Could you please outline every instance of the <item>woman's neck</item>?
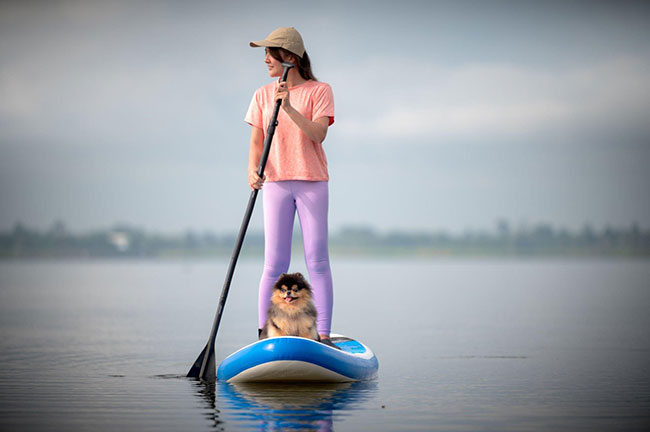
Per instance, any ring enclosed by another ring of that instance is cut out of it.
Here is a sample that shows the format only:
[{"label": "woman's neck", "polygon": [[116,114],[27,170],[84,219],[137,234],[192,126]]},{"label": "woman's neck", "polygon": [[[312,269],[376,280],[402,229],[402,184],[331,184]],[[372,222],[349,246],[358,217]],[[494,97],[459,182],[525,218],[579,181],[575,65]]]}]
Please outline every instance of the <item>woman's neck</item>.
[{"label": "woman's neck", "polygon": [[290,69],[287,78],[287,85],[289,88],[294,87],[303,83],[307,81],[302,77],[296,69],[295,67]]}]

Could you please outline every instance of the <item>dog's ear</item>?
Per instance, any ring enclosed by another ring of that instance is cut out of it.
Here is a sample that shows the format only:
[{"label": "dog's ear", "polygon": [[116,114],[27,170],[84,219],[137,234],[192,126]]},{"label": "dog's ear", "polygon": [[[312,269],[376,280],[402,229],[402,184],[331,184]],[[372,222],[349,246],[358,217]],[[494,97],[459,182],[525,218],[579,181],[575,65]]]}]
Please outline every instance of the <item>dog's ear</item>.
[{"label": "dog's ear", "polygon": [[276,281],[274,285],[273,284],[273,289],[279,289],[287,276],[287,274],[286,273],[282,273]]},{"label": "dog's ear", "polygon": [[303,275],[299,272],[297,272],[290,275],[289,275],[292,280],[295,283],[297,283],[301,285],[304,285],[305,279]]},{"label": "dog's ear", "polygon": [[309,283],[306,279],[301,273],[298,272],[294,274],[295,277],[302,286],[308,290],[311,291],[311,287]]}]

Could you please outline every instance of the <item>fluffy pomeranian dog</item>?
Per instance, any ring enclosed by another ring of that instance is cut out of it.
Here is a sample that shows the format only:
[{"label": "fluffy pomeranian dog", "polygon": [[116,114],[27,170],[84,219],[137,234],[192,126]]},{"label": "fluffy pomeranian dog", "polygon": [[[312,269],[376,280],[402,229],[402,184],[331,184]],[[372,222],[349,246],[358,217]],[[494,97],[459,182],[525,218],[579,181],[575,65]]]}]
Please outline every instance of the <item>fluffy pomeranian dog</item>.
[{"label": "fluffy pomeranian dog", "polygon": [[260,334],[260,339],[283,336],[297,336],[312,339],[318,341],[319,337],[316,323],[317,313],[313,303],[311,287],[301,273],[282,274],[274,285],[267,320]]}]

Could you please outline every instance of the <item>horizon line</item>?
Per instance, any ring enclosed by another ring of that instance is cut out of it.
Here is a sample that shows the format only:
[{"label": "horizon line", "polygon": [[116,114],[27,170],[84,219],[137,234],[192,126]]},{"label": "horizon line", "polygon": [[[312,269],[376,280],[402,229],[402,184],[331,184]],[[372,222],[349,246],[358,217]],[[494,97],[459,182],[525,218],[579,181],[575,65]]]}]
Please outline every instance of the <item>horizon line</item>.
[{"label": "horizon line", "polygon": [[[504,233],[516,234],[518,232],[528,232],[540,229],[549,229],[555,232],[565,232],[570,233],[590,231],[595,232],[604,232],[609,230],[624,231],[628,230],[641,232],[650,231],[650,226],[645,227],[635,221],[619,225],[608,223],[597,226],[593,222],[586,221],[578,228],[570,228],[565,225],[545,221],[535,222],[522,221],[514,223],[505,218],[496,218],[490,226],[474,227],[465,227],[461,229],[454,229],[442,227],[415,227],[409,228],[401,227],[379,228],[373,224],[353,223],[343,224],[334,228],[330,225],[330,235],[335,235],[347,232],[364,232],[375,235],[402,233],[415,234],[461,234]],[[217,230],[213,228],[200,228],[188,227],[180,229],[152,229],[142,224],[127,222],[116,222],[107,225],[83,229],[70,228],[68,224],[57,218],[48,227],[35,227],[18,221],[14,223],[12,227],[0,229],[0,233],[11,233],[19,229],[40,233],[53,231],[75,235],[106,231],[142,231],[149,234],[174,235],[196,234],[212,234],[219,233],[228,235],[237,233],[238,229]],[[263,227],[248,228],[248,233],[256,235],[263,234]],[[294,232],[300,232],[300,226],[298,222],[294,226]]]}]

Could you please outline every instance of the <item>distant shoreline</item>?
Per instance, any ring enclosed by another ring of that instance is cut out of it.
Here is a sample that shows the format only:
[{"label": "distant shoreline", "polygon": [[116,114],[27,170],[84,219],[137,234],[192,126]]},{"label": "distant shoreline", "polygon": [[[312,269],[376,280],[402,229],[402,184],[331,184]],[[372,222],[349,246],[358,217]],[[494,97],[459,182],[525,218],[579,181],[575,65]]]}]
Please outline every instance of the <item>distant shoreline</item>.
[{"label": "distant shoreline", "polygon": [[[621,257],[650,257],[650,230],[642,230],[636,225],[626,228],[607,228],[597,231],[587,226],[576,232],[541,224],[529,229],[512,230],[502,221],[493,232],[477,231],[454,235],[443,231],[429,232],[394,231],[383,234],[366,227],[349,227],[330,234],[330,251],[333,256],[404,257],[440,258],[455,257],[482,257],[486,258],[517,257]],[[159,234],[124,225],[85,233],[70,233],[61,222],[46,231],[38,231],[18,225],[11,231],[0,232],[0,260],[22,259],[147,258],[178,259],[212,257],[230,257],[236,238],[236,233],[220,235],[208,232],[200,233],[189,231],[178,234]],[[262,256],[264,245],[263,233],[251,231],[245,239],[242,256]],[[294,234],[294,253],[302,253],[301,235],[297,230]]]}]

